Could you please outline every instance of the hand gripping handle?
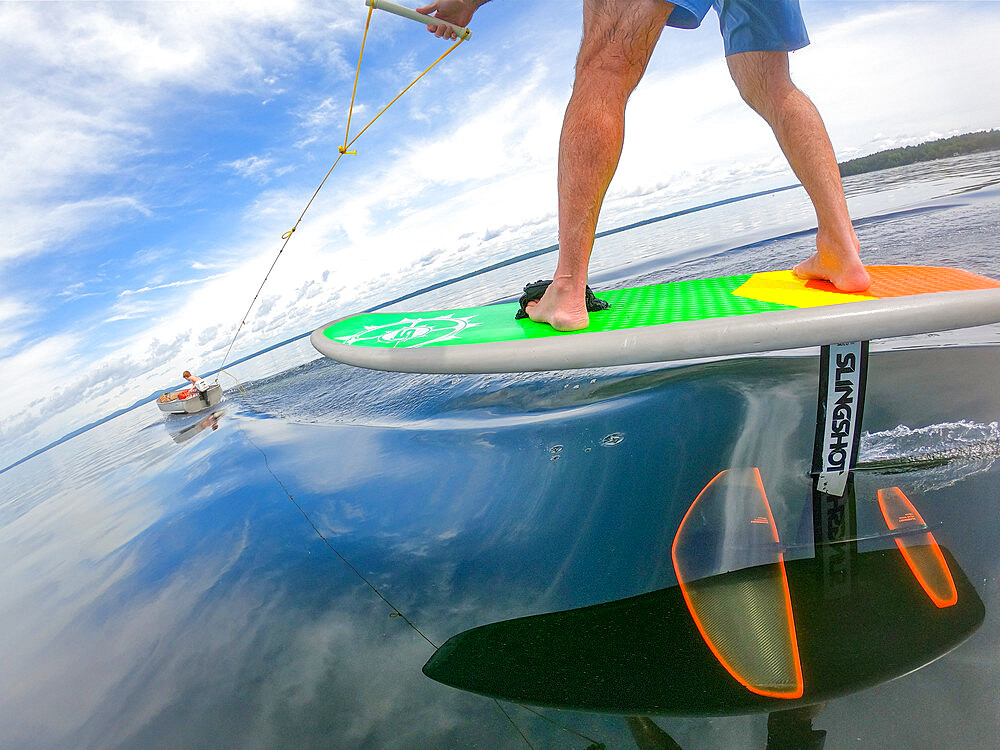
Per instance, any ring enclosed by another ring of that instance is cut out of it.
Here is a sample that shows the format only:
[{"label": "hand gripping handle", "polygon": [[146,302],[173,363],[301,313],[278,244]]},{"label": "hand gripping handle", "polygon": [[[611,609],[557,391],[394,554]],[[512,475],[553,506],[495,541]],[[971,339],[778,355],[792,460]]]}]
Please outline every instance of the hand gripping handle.
[{"label": "hand gripping handle", "polygon": [[445,25],[451,28],[461,39],[466,40],[470,38],[472,32],[467,28],[463,28],[455,24],[427,15],[418,13],[411,9],[386,0],[366,0],[366,5],[374,9],[383,10],[402,17],[410,19],[429,26]]}]

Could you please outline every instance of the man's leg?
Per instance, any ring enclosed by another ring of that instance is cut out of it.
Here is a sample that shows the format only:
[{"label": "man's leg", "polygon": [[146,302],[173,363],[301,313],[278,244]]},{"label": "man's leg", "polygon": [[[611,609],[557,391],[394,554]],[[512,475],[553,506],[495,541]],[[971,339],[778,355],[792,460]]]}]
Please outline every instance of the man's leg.
[{"label": "man's leg", "polygon": [[727,57],[730,72],[744,100],[768,122],[793,170],[810,197],[816,211],[818,227],[816,253],[795,267],[795,273],[801,277],[828,279],[842,291],[860,291],[869,287],[870,279],[859,257],[859,244],[851,223],[833,148],[820,115],[808,97],[795,86],[789,77],[788,53],[764,51],[733,54]]},{"label": "man's leg", "polygon": [[588,266],[601,205],[620,158],[624,136],[624,113],[627,100],[641,78],[673,6],[661,0],[584,0],[584,26],[573,90],[565,115],[560,141],[558,174],[559,256],[553,282],[541,300],[526,307],[531,320],[548,323],[558,330],[576,330],[586,327],[589,319],[584,300]]}]

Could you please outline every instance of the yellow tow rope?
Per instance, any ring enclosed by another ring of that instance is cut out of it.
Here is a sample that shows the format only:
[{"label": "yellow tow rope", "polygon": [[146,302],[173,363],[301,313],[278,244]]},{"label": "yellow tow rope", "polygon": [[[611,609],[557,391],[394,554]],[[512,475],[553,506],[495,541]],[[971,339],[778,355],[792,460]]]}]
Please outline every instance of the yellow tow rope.
[{"label": "yellow tow rope", "polygon": [[222,372],[242,328],[246,325],[247,319],[264,286],[282,253],[321,189],[340,160],[346,154],[356,154],[357,152],[349,149],[368,129],[380,117],[422,78],[432,69],[460,45],[468,37],[460,35],[453,45],[441,55],[386,105],[351,140],[350,130],[362,59],[374,7],[369,6],[354,81],[345,134],[344,145],[338,147],[339,154],[310,198],[292,228],[282,235],[283,243],[241,321],[219,368],[219,372]]},{"label": "yellow tow rope", "polygon": [[[236,383],[237,389],[242,395],[247,395],[248,391],[240,382],[238,378],[231,373],[225,370],[220,369],[218,374],[225,374],[232,378]],[[215,380],[218,381],[218,376]]]}]

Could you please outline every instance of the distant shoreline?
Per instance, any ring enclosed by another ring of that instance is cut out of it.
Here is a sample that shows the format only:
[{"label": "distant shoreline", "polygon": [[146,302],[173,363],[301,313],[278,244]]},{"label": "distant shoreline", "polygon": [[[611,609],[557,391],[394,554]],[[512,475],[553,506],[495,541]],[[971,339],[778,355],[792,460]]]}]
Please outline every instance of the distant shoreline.
[{"label": "distant shoreline", "polygon": [[890,149],[839,163],[840,175],[844,177],[927,161],[955,156],[1000,150],[1000,130],[993,129],[935,140],[916,145]]}]

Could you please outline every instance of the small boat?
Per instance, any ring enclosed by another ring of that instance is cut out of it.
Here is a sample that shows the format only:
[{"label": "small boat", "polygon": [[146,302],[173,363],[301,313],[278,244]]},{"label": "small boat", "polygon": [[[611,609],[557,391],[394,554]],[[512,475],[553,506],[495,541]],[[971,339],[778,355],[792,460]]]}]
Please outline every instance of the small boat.
[{"label": "small boat", "polygon": [[192,414],[201,412],[218,404],[222,398],[222,386],[217,383],[209,383],[203,380],[198,380],[194,385],[180,390],[163,393],[157,400],[157,406],[162,412],[172,414]]}]

